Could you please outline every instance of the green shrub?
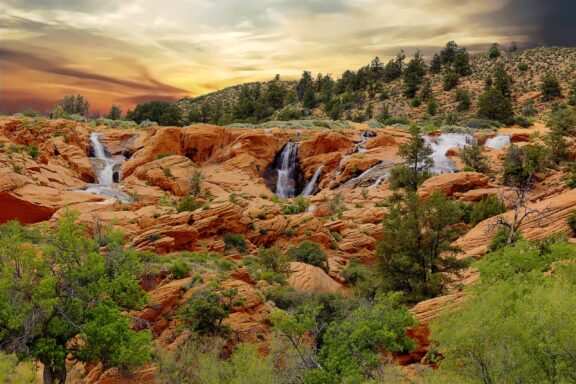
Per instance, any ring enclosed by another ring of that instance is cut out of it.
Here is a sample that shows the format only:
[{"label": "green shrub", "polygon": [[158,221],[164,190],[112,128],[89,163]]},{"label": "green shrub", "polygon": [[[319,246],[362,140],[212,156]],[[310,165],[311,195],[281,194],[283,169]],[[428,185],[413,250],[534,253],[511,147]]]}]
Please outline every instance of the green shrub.
[{"label": "green shrub", "polygon": [[38,147],[34,146],[28,146],[27,148],[26,146],[26,151],[31,158],[36,159],[37,159],[39,155],[39,151]]},{"label": "green shrub", "polygon": [[447,91],[451,90],[457,86],[459,81],[459,76],[457,73],[453,72],[448,72],[443,78],[442,83],[443,81],[443,88],[446,92]]},{"label": "green shrub", "polygon": [[235,249],[240,252],[244,252],[247,250],[247,246],[243,235],[239,234],[229,233],[229,232],[224,235],[225,250],[228,250]]},{"label": "green shrub", "polygon": [[170,269],[173,279],[178,280],[183,278],[187,275],[189,271],[189,267],[187,263],[183,261],[179,261],[171,265]]},{"label": "green shrub", "polygon": [[180,201],[177,207],[177,212],[191,211],[195,211],[197,209],[201,207],[201,203],[196,202],[196,198],[190,195],[185,195]]},{"label": "green shrub", "polygon": [[492,195],[474,205],[472,211],[470,215],[470,225],[475,226],[482,221],[500,214],[506,212],[506,207],[496,196]]},{"label": "green shrub", "polygon": [[572,231],[573,235],[576,236],[576,211],[573,211],[570,215],[567,220],[569,226]]},{"label": "green shrub", "polygon": [[301,213],[306,211],[310,205],[309,201],[306,197],[300,196],[293,198],[293,203],[291,204],[286,205],[282,206],[282,210],[284,214],[296,214]]},{"label": "green shrub", "polygon": [[523,62],[522,62],[517,65],[518,70],[520,70],[522,72],[526,72],[529,68],[528,64],[527,64]]},{"label": "green shrub", "polygon": [[303,241],[299,246],[292,247],[288,250],[287,254],[291,260],[303,262],[312,265],[319,267],[327,272],[329,271],[328,260],[327,256],[322,250],[320,245],[314,242],[308,241]]}]

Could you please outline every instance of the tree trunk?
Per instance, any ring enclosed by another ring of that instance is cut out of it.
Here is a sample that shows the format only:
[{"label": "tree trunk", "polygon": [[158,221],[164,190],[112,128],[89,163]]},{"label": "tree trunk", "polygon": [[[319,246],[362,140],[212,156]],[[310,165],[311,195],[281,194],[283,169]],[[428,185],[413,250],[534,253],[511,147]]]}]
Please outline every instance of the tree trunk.
[{"label": "tree trunk", "polygon": [[59,370],[53,367],[49,367],[48,365],[44,365],[43,374],[43,384],[64,384],[66,381],[67,373],[65,367],[63,370]]}]

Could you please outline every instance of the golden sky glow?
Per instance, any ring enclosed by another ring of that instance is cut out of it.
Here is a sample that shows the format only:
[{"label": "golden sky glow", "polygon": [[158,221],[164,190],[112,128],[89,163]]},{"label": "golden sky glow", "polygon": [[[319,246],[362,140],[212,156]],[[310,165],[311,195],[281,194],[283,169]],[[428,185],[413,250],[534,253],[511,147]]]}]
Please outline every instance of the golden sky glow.
[{"label": "golden sky glow", "polygon": [[404,48],[409,54],[419,47],[428,56],[451,39],[473,51],[495,41],[505,44],[511,41],[524,42],[531,31],[511,25],[496,25],[490,22],[490,15],[498,12],[507,2],[502,0],[259,0],[123,0],[3,0],[0,11],[1,108],[11,112],[28,105],[44,111],[64,94],[81,93],[90,100],[93,110],[107,111],[113,103],[122,104],[124,111],[139,102],[156,98],[169,99],[203,94],[229,85],[256,80],[269,80],[278,72],[285,78],[297,78],[303,69],[338,75],[345,69],[355,69],[368,63],[376,55],[385,58]]}]

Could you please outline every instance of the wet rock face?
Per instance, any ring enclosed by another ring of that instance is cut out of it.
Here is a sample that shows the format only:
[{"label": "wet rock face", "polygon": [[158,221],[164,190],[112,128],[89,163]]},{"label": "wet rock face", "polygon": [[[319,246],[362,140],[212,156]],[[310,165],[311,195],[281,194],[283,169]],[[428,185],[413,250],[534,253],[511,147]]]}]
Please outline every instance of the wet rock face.
[{"label": "wet rock face", "polygon": [[267,167],[262,176],[268,188],[278,196],[282,198],[298,196],[302,192],[305,187],[306,183],[298,158],[298,143],[287,143],[277,154],[273,162]]}]

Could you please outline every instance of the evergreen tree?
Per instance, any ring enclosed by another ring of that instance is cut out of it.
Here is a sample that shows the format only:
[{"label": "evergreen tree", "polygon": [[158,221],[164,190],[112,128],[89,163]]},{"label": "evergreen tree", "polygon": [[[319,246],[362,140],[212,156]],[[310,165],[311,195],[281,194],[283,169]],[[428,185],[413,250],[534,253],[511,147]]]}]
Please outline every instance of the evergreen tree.
[{"label": "evergreen tree", "polygon": [[469,91],[465,89],[456,89],[455,96],[455,101],[458,103],[457,110],[462,112],[463,111],[469,110],[471,106],[471,96]]},{"label": "evergreen tree", "polygon": [[511,102],[509,98],[504,96],[500,91],[494,88],[488,88],[480,97],[478,103],[478,116],[484,118],[495,120],[502,122],[508,122],[514,116]]},{"label": "evergreen tree", "polygon": [[296,96],[298,100],[298,101],[302,101],[308,89],[313,87],[313,80],[310,71],[304,71],[301,78],[297,84],[296,87]]},{"label": "evergreen tree", "polygon": [[446,283],[450,281],[449,275],[456,273],[465,266],[465,262],[456,260],[455,255],[458,250],[451,243],[459,236],[455,224],[460,223],[461,212],[458,205],[448,199],[440,192],[436,191],[428,198],[423,201],[413,192],[408,193],[404,201],[399,201],[393,204],[383,222],[382,238],[379,242],[376,253],[379,269],[386,288],[392,291],[400,291],[405,292],[405,299],[409,302],[418,302],[442,294]]},{"label": "evergreen tree", "polygon": [[276,110],[282,109],[284,105],[285,95],[286,97],[286,92],[283,86],[276,80],[269,83],[268,88],[266,92],[266,103],[271,107]]},{"label": "evergreen tree", "polygon": [[512,94],[512,88],[513,80],[511,76],[507,74],[503,64],[498,64],[495,69],[493,73],[494,81],[493,85],[496,90],[500,91],[500,93],[506,97],[511,98]]},{"label": "evergreen tree", "polygon": [[411,137],[409,141],[400,145],[399,152],[399,156],[406,160],[406,164],[394,168],[390,178],[390,183],[393,188],[398,188],[403,187],[414,192],[423,181],[430,177],[430,168],[434,165],[431,156],[433,152],[431,148],[425,143],[421,137],[421,129],[417,126],[411,126],[410,131]]},{"label": "evergreen tree", "polygon": [[453,69],[458,75],[463,76],[469,76],[472,72],[470,65],[470,56],[464,47],[459,50],[454,59]]},{"label": "evergreen tree", "polygon": [[303,97],[302,102],[304,108],[308,108],[311,109],[317,106],[317,101],[315,95],[314,89],[313,87],[309,87],[306,91]]},{"label": "evergreen tree", "polygon": [[543,100],[550,101],[558,97],[562,97],[562,91],[559,83],[556,77],[553,74],[549,73],[544,76],[544,77],[540,86],[541,91]]},{"label": "evergreen tree", "polygon": [[435,53],[430,63],[430,67],[429,69],[431,74],[436,74],[441,72],[442,61],[440,55],[436,54]]},{"label": "evergreen tree", "polygon": [[490,48],[488,52],[488,57],[493,60],[496,59],[501,56],[500,48],[498,43],[493,43]]},{"label": "evergreen tree", "polygon": [[420,98],[425,101],[432,97],[432,91],[431,82],[428,80],[426,80],[423,85],[420,92]]},{"label": "evergreen tree", "polygon": [[459,81],[459,77],[457,73],[452,71],[447,73],[446,73],[443,78],[443,88],[445,91],[449,91],[457,86]]},{"label": "evergreen tree", "polygon": [[426,67],[424,61],[421,57],[420,51],[416,51],[415,56],[410,60],[403,73],[403,75],[405,90],[404,92],[407,98],[414,98],[418,90],[419,85],[422,83],[423,78],[426,73]]},{"label": "evergreen tree", "polygon": [[434,116],[437,114],[439,106],[437,101],[434,97],[430,97],[428,100],[427,108],[427,112],[430,116]]},{"label": "evergreen tree", "polygon": [[111,109],[108,115],[107,116],[108,119],[115,120],[120,120],[121,118],[121,110],[120,106],[116,105],[112,105]]},{"label": "evergreen tree", "polygon": [[441,63],[446,67],[446,70],[451,70],[452,66],[459,51],[459,48],[455,41],[449,41],[441,51],[440,56]]},{"label": "evergreen tree", "polygon": [[571,86],[571,88],[568,95],[568,99],[567,103],[572,106],[576,106],[576,81],[574,81]]}]

